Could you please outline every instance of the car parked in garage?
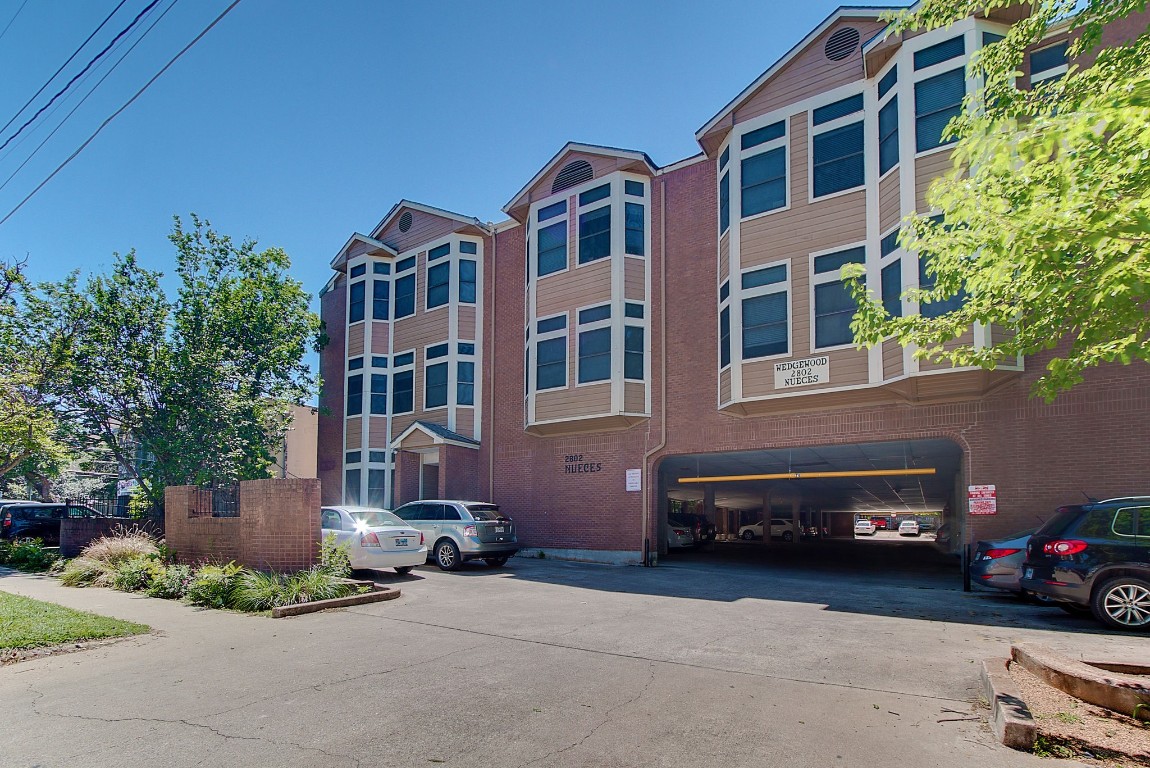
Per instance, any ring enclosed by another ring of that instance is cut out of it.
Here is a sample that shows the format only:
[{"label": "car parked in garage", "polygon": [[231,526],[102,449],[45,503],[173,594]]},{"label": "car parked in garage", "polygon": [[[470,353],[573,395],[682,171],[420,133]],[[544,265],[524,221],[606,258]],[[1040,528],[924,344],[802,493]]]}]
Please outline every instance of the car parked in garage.
[{"label": "car parked in garage", "polygon": [[884,517],[871,517],[870,520],[875,526],[876,530],[888,530],[890,526],[888,519]]},{"label": "car parked in garage", "polygon": [[869,519],[860,519],[855,521],[854,530],[854,535],[858,536],[862,535],[869,536],[875,535],[876,531],[876,525]]},{"label": "car parked in garage", "polygon": [[483,559],[489,566],[500,567],[519,550],[514,525],[511,519],[500,513],[498,506],[487,502],[456,500],[421,500],[407,503],[394,510],[394,514],[423,533],[429,548],[429,555],[443,571],[457,570],[466,560]]},{"label": "car parked in garage", "polygon": [[919,523],[915,520],[905,520],[900,522],[898,528],[898,534],[901,536],[911,536],[918,537],[920,534],[920,530]]},{"label": "car parked in garage", "polygon": [[321,507],[321,535],[334,534],[338,543],[348,545],[352,569],[381,569],[392,568],[401,575],[426,562],[427,550],[423,533],[388,511],[376,508],[352,506]]},{"label": "car parked in garage", "polygon": [[1029,540],[1021,585],[1023,590],[1049,598],[1074,610],[1088,610],[1101,623],[1116,629],[1149,631],[1150,627],[1150,496],[1116,498],[1087,504],[1061,507],[1053,517],[1041,526]]},{"label": "car parked in garage", "polygon": [[[786,542],[794,541],[795,529],[792,521],[774,517],[771,521],[770,533],[772,538],[781,539]],[[764,523],[761,519],[758,522],[740,527],[738,534],[741,539],[749,541],[758,538],[762,538],[764,534]]]},{"label": "car parked in garage", "polygon": [[677,516],[669,516],[668,520],[666,541],[668,550],[679,549],[690,549],[696,547],[698,543],[691,524]]}]

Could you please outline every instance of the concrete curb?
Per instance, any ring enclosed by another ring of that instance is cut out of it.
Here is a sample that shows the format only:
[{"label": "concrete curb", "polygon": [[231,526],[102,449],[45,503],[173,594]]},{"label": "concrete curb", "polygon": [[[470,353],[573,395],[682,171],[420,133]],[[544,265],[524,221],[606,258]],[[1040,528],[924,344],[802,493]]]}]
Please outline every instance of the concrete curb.
[{"label": "concrete curb", "polygon": [[993,658],[982,661],[982,678],[985,694],[991,709],[990,724],[997,738],[1006,746],[1019,750],[1033,750],[1037,737],[1037,727],[1029,710],[1021,697],[1021,693],[1010,676],[1007,668],[1009,663],[1009,659]]},{"label": "concrete curb", "polygon": [[307,614],[333,608],[346,607],[391,600],[400,597],[401,592],[398,588],[382,587],[376,591],[344,597],[273,608],[271,614],[272,618],[280,618]]},{"label": "concrete curb", "polygon": [[[1078,699],[1142,720],[1150,720],[1150,687],[1144,677],[1112,671],[1066,657],[1044,646],[1031,643],[1020,643],[1012,646],[1012,657],[1017,663],[1048,684]],[[1120,669],[1135,669],[1136,665],[1112,664]]]}]

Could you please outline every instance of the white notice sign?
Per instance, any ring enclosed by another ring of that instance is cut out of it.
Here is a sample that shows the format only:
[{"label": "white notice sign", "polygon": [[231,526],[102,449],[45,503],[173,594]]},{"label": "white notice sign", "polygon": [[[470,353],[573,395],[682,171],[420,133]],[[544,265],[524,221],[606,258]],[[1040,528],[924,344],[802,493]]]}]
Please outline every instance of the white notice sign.
[{"label": "white notice sign", "polygon": [[969,485],[968,492],[969,515],[997,515],[996,485]]},{"label": "white notice sign", "polygon": [[813,384],[824,384],[829,382],[829,356],[821,356],[812,358],[774,363],[774,381],[775,389],[780,389]]},{"label": "white notice sign", "polygon": [[626,491],[641,491],[641,469],[626,469]]}]

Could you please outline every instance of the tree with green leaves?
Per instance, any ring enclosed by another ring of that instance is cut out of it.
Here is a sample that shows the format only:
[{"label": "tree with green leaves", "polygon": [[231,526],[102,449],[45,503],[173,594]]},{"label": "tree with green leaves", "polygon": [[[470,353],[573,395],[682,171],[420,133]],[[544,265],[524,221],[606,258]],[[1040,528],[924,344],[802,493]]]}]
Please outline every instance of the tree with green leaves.
[{"label": "tree with green leaves", "polygon": [[44,286],[37,299],[41,310],[78,329],[69,347],[68,367],[54,389],[61,411],[86,434],[95,436],[133,476],[152,503],[160,503],[167,485],[222,483],[268,476],[272,447],[282,441],[290,420],[290,404],[306,402],[319,385],[304,359],[307,352],[322,345],[321,321],[309,308],[310,295],[288,273],[291,261],[281,248],[257,251],[255,241],[236,243],[193,214],[191,230],[177,217],[170,239],[176,249],[177,294],[169,299],[161,284],[161,274],[141,267],[134,252],[117,256],[109,274],[91,276],[82,284],[77,274],[60,283]]},{"label": "tree with green leaves", "polygon": [[[1124,44],[1101,46],[1104,28],[1145,10],[1145,0],[1036,0],[1027,4],[1011,0],[926,0],[893,16],[890,33],[943,27],[971,15],[1012,8],[1030,10],[1005,37],[974,54],[967,73],[983,84],[947,129],[956,142],[952,169],[933,183],[926,202],[943,216],[931,218],[926,210],[904,221],[899,243],[928,259],[926,271],[934,276],[934,288],[908,290],[908,299],[929,304],[965,293],[963,306],[935,318],[920,314],[892,318],[866,289],[859,268],[843,270],[860,305],[852,325],[858,344],[871,345],[892,336],[921,358],[992,369],[1000,363],[1054,350],[1033,391],[1049,401],[1081,381],[1086,370],[1103,363],[1150,362],[1150,84],[1150,35],[1141,16],[1138,34]],[[1018,88],[1025,51],[1063,27],[1070,32],[1070,67],[1065,76],[1026,88]],[[954,342],[976,321],[1012,330],[991,348]]]}]

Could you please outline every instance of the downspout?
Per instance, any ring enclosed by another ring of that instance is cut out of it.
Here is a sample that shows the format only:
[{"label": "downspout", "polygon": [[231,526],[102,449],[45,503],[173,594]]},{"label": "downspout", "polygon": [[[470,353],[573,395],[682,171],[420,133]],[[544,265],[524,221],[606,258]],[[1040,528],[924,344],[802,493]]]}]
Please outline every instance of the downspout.
[{"label": "downspout", "polygon": [[488,444],[488,474],[489,478],[487,500],[494,503],[494,447],[493,443],[494,431],[494,356],[496,329],[495,315],[497,304],[495,300],[497,285],[496,277],[497,247],[497,231],[495,225],[489,224],[492,243],[490,277],[491,287],[489,347],[491,351],[490,358],[484,354],[484,365],[485,371],[490,371],[489,377],[487,418],[490,428],[484,431]]},{"label": "downspout", "polygon": [[660,443],[645,452],[642,470],[643,474],[643,502],[641,535],[643,543],[643,566],[650,566],[650,541],[648,534],[650,519],[650,500],[651,474],[649,470],[651,457],[663,449],[666,444],[667,383],[666,360],[666,316],[666,198],[665,177],[659,175],[660,195],[660,302],[659,306],[661,338],[660,371]]}]

